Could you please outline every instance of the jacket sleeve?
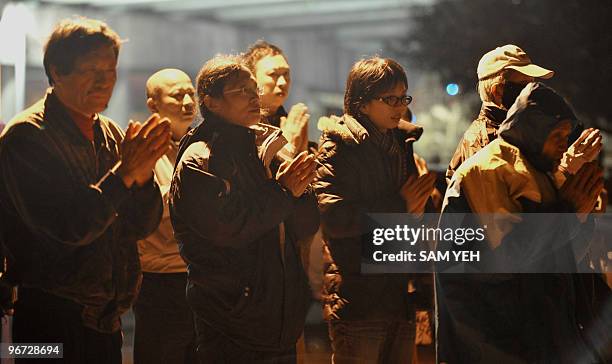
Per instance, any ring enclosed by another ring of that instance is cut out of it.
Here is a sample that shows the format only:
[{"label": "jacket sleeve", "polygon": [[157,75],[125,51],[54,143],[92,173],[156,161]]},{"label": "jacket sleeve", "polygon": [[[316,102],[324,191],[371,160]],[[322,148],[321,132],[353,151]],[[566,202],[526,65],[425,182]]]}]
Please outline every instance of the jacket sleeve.
[{"label": "jacket sleeve", "polygon": [[447,185],[450,184],[452,177],[458,168],[468,159],[488,144],[488,140],[486,128],[486,123],[479,119],[476,119],[465,132],[462,137],[452,157],[446,172],[446,177]]},{"label": "jacket sleeve", "polygon": [[573,256],[575,248],[589,241],[593,230],[592,217],[583,225],[567,203],[560,201],[543,204],[533,201],[524,195],[528,189],[524,178],[511,172],[504,164],[493,170],[482,170],[472,167],[461,179],[453,180],[455,188],[458,192],[447,191],[447,199],[465,193],[472,212],[476,213],[482,225],[486,227],[486,234],[489,245],[494,253],[496,268],[500,270],[517,271],[530,271],[534,269],[570,271],[575,268],[576,259],[560,259],[558,255],[567,253],[569,248]]},{"label": "jacket sleeve", "polygon": [[120,206],[131,195],[120,178],[110,171],[94,184],[88,185],[77,182],[66,173],[66,166],[59,156],[46,146],[44,140],[38,136],[39,130],[35,125],[24,123],[15,126],[3,137],[0,143],[0,196],[6,206],[10,206],[32,232],[54,241],[72,245],[87,245],[99,237],[117,219]]},{"label": "jacket sleeve", "polygon": [[367,213],[385,212],[390,213],[402,213],[406,212],[405,204],[398,191],[382,198],[371,200],[366,200],[364,195],[358,189],[358,175],[355,170],[356,166],[352,166],[347,159],[345,153],[349,153],[349,150],[338,150],[339,147],[332,142],[322,144],[319,159],[321,164],[317,171],[317,178],[314,185],[321,215],[321,225],[325,234],[331,238],[344,238],[360,236],[369,232],[365,219]]},{"label": "jacket sleeve", "polygon": [[298,240],[313,236],[317,232],[320,223],[319,212],[317,206],[317,202],[315,194],[313,190],[310,187],[309,190],[297,200],[293,212],[287,221],[288,226]]},{"label": "jacket sleeve", "polygon": [[[171,189],[170,210],[173,223],[176,230],[178,225],[186,224],[189,231],[216,245],[230,247],[241,247],[258,240],[262,235],[275,228],[290,215],[296,202],[292,195],[271,178],[252,190],[241,190],[208,170],[208,159],[202,156],[207,153],[203,151],[192,157],[183,158],[177,166]],[[189,148],[184,154],[189,154]],[[175,231],[178,235],[181,231]]]},{"label": "jacket sleeve", "polygon": [[119,210],[119,214],[123,228],[123,236],[131,241],[139,240],[145,238],[155,231],[159,224],[162,216],[163,208],[162,198],[159,186],[153,177],[149,181],[142,186],[136,186],[131,189],[129,198],[124,201]]}]

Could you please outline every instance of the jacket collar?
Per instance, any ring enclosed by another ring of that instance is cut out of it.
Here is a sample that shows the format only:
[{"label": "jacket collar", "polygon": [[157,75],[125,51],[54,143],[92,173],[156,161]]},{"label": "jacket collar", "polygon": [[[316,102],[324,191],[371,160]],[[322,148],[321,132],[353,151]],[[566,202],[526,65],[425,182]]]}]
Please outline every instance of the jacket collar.
[{"label": "jacket collar", "polygon": [[215,135],[219,135],[230,140],[233,148],[243,150],[247,150],[255,147],[255,131],[249,128],[230,123],[212,114],[205,117],[199,125],[192,129],[181,139],[178,150],[177,156],[177,160],[181,159],[182,155],[189,146],[194,143],[206,139],[209,135],[216,139]]},{"label": "jacket collar", "polygon": [[[369,133],[363,125],[350,115],[345,114],[341,117],[334,116],[328,117],[324,117],[319,119],[318,127],[325,135],[334,139],[341,139],[344,143],[356,145],[363,143],[370,137]],[[403,142],[415,142],[420,138],[423,132],[423,127],[411,123],[401,119],[398,126],[394,131],[399,134]]]},{"label": "jacket collar", "polygon": [[489,102],[484,102],[481,108],[480,116],[484,117],[487,121],[487,125],[496,129],[498,128],[501,123],[505,120],[507,114],[507,110],[502,109],[498,107],[498,106],[494,104]]},{"label": "jacket collar", "polygon": [[281,105],[275,112],[270,114],[263,117],[262,118],[262,122],[276,127],[280,127],[280,121],[282,117],[284,117],[288,116],[288,114],[285,108]]},{"label": "jacket collar", "polygon": [[217,133],[236,142],[234,144],[236,148],[241,148],[253,143],[255,139],[255,132],[250,128],[243,126],[234,124],[224,120],[216,116],[210,116],[204,120],[201,126],[205,129],[211,131],[209,132]]},{"label": "jacket collar", "polygon": [[[68,112],[65,105],[58,99],[52,88],[49,88],[45,97],[44,106],[45,114],[49,116],[53,123],[58,127],[64,130],[72,141],[83,144],[90,144],[90,141],[85,137]],[[106,133],[102,132],[101,120],[100,115],[96,113],[93,118],[94,124],[94,140],[98,140],[106,144],[108,142]]]}]

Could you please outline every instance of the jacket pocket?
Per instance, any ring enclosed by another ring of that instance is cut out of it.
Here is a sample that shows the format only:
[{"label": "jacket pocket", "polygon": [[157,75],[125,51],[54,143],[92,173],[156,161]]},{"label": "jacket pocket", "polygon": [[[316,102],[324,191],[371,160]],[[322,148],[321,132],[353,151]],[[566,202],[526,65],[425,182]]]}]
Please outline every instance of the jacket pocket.
[{"label": "jacket pocket", "polygon": [[242,285],[240,294],[235,305],[230,311],[230,315],[239,317],[245,310],[249,305],[251,301],[252,294],[252,290],[251,286],[247,284],[248,285]]}]

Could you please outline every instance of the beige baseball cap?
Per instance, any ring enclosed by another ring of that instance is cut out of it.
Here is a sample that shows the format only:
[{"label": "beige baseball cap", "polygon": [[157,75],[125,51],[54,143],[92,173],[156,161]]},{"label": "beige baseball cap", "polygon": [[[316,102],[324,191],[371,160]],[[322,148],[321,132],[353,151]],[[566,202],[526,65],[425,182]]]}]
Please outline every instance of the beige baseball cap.
[{"label": "beige baseball cap", "polygon": [[479,61],[477,71],[478,79],[481,80],[495,74],[507,69],[513,69],[525,75],[538,78],[549,79],[554,75],[554,71],[546,69],[532,63],[530,58],[522,49],[515,45],[509,44],[497,48],[485,54]]}]

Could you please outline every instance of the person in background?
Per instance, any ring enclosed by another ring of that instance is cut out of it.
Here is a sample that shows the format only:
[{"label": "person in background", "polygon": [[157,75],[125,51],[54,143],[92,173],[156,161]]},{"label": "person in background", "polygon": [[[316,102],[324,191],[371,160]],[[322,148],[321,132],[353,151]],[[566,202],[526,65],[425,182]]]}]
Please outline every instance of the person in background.
[{"label": "person in background", "polygon": [[553,76],[554,72],[534,64],[528,55],[520,48],[515,45],[508,44],[496,48],[483,55],[478,64],[477,70],[478,82],[478,91],[482,104],[479,115],[472,123],[463,135],[449,164],[446,174],[447,182],[449,182],[456,169],[466,160],[492,141],[497,137],[497,129],[506,116],[507,111],[514,102],[520,92],[526,84],[533,81],[537,78],[548,79]]},{"label": "person in background", "polygon": [[260,100],[263,118],[261,122],[282,128],[283,136],[289,141],[280,152],[280,156],[285,160],[290,160],[299,153],[308,150],[308,124],[310,117],[307,106],[302,103],[293,105],[288,114],[283,105],[289,95],[291,87],[291,70],[286,57],[280,48],[264,41],[260,40],[251,45],[243,56],[246,64],[254,76],[261,94]]},{"label": "person in background", "polygon": [[168,207],[169,190],[180,140],[187,132],[196,115],[195,90],[190,77],[183,71],[176,69],[162,69],[151,75],[146,84],[147,106],[152,113],[156,113],[170,121],[171,137],[170,149],[157,161],[154,171],[156,180],[159,184],[164,205],[162,219],[157,229],[152,234],[138,242],[143,278],[141,289],[133,309],[135,316],[134,347],[134,364],[175,363],[195,363],[195,331],[192,312],[187,303],[185,292],[187,281],[187,267],[180,255],[172,227]]},{"label": "person in background", "polygon": [[[275,173],[282,162],[291,160],[298,154],[305,151],[312,153],[316,151],[317,147],[316,143],[308,141],[308,125],[310,118],[306,105],[302,103],[293,105],[288,114],[283,105],[288,98],[291,87],[291,70],[286,56],[280,48],[263,40],[259,40],[250,46],[243,56],[244,62],[255,77],[260,93],[260,102],[262,113],[262,123],[281,128],[284,137],[288,142],[277,154],[271,164],[272,173]],[[304,268],[307,271],[311,270],[310,253],[311,247],[315,248],[320,241],[320,230],[315,235],[306,237],[299,242]],[[305,343],[302,335],[298,343],[298,363],[301,359],[305,351]]]}]

